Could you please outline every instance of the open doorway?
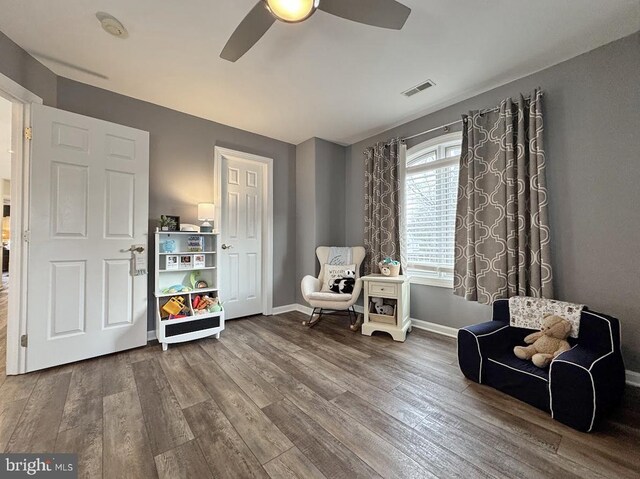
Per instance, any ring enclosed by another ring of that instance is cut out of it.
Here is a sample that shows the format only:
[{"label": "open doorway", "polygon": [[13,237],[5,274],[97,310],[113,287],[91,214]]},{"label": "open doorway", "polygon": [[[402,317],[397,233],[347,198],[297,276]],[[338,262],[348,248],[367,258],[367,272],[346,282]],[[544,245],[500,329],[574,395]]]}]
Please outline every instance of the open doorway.
[{"label": "open doorway", "polygon": [[[0,338],[6,338],[6,334],[8,311],[8,276],[10,256],[10,231],[6,232],[6,241],[4,227],[10,223],[10,214],[8,210],[5,221],[5,194],[7,194],[7,210],[10,209],[10,188],[12,153],[12,115],[13,107],[12,102],[0,96],[0,198],[2,202],[2,239],[0,243],[0,263],[2,267],[2,280],[0,284]],[[0,341],[0,371],[6,375],[6,366],[5,362],[6,352],[6,341]]]},{"label": "open doorway", "polygon": [[[13,107],[12,102],[4,98],[0,97],[0,198],[2,206],[2,218],[0,224],[1,241],[0,254],[0,261],[2,273],[2,281],[0,287],[3,291],[7,289],[9,278],[9,272],[11,240],[10,218],[11,198],[11,170],[12,156],[14,152],[12,145],[12,113]],[[5,302],[0,300],[0,305]]]},{"label": "open doorway", "polygon": [[24,238],[26,239],[28,202],[29,194],[28,187],[30,148],[30,132],[31,108],[33,104],[42,104],[42,99],[8,77],[0,74],[0,198],[1,203],[0,228],[0,263],[3,267],[3,287],[0,293],[0,372],[10,375],[24,373],[25,369],[26,319],[24,314],[26,302],[26,275],[25,271],[27,260]]}]

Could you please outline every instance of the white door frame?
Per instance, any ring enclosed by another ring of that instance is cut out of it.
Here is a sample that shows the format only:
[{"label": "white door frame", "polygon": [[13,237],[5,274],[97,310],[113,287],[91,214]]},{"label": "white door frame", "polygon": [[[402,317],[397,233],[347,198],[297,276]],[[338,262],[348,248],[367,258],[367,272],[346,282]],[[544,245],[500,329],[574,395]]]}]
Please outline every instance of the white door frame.
[{"label": "white door frame", "polygon": [[223,157],[227,157],[242,161],[247,161],[259,163],[263,170],[263,189],[262,242],[262,269],[263,315],[272,315],[273,303],[273,159],[231,149],[215,146],[214,151],[214,192],[216,211],[216,225],[220,226],[222,193],[221,176],[221,166]]},{"label": "white door frame", "polygon": [[11,227],[12,237],[10,251],[9,291],[7,319],[6,374],[11,375],[20,374],[26,372],[26,349],[20,346],[20,337],[27,332],[27,279],[28,249],[25,245],[24,237],[29,228],[29,188],[30,142],[25,138],[24,131],[31,123],[31,103],[42,104],[44,100],[4,75],[0,73],[0,95],[12,102],[12,144],[15,149],[12,159],[11,206]]}]

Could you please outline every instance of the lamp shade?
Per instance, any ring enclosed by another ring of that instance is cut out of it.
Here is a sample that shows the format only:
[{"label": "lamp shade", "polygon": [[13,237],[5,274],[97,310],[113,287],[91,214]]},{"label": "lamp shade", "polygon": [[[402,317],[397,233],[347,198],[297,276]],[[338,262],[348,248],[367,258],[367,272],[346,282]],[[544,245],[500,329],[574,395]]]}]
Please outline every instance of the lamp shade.
[{"label": "lamp shade", "polygon": [[212,203],[198,203],[198,219],[201,221],[209,221],[215,219],[215,205]]}]

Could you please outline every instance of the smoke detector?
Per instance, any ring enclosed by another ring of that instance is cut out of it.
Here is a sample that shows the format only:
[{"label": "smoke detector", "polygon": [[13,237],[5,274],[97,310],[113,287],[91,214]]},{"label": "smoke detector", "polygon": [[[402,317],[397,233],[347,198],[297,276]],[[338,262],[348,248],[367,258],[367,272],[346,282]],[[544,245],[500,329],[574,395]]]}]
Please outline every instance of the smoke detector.
[{"label": "smoke detector", "polygon": [[96,17],[100,22],[103,29],[108,33],[116,37],[124,39],[128,37],[128,33],[126,29],[121,22],[111,15],[107,13],[103,12],[97,12]]}]

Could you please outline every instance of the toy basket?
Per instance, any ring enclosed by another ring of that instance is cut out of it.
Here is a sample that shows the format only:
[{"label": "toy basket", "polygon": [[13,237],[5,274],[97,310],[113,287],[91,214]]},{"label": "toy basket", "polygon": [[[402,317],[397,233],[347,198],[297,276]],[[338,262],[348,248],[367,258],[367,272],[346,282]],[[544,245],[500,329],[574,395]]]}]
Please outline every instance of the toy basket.
[{"label": "toy basket", "polygon": [[388,315],[380,314],[376,313],[375,306],[373,303],[370,303],[369,307],[369,311],[368,318],[369,316],[369,321],[373,322],[389,324],[394,325],[396,324],[396,305],[393,305],[393,315]]},{"label": "toy basket", "polygon": [[[386,264],[386,265],[379,261],[378,265],[380,270],[380,273],[386,276],[391,277],[395,277],[399,276],[400,270],[400,265]],[[389,268],[390,272],[390,274],[385,274],[383,271],[383,267]]]}]

